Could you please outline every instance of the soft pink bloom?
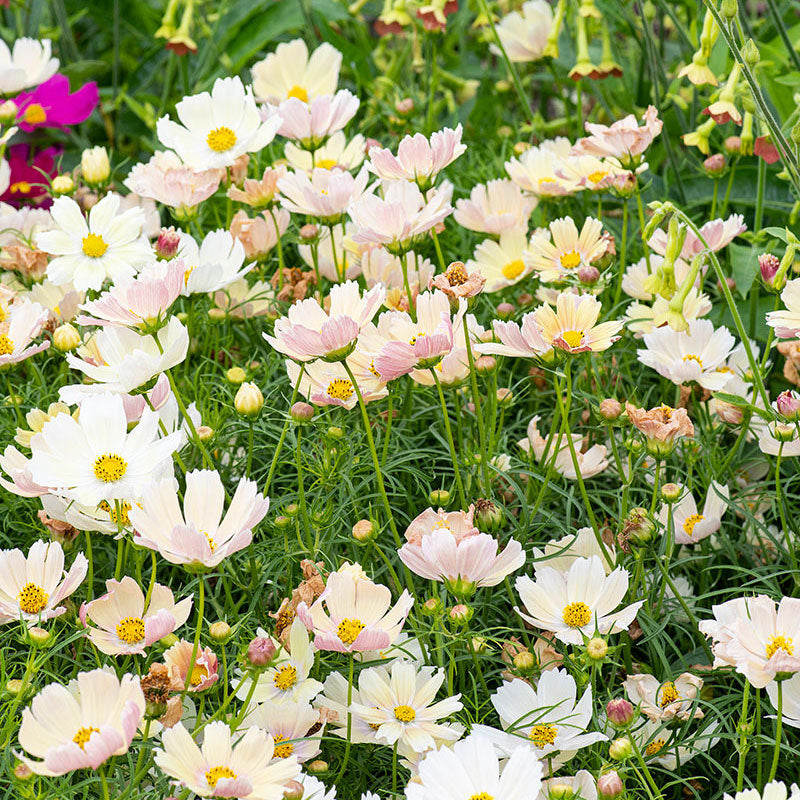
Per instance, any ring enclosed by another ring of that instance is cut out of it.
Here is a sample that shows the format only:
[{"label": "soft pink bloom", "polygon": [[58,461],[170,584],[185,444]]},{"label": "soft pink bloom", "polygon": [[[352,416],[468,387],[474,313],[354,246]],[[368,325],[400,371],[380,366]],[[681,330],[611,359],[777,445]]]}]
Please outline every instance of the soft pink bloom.
[{"label": "soft pink bloom", "polygon": [[385,297],[385,289],[380,284],[374,287],[362,296],[359,286],[354,280],[332,286],[330,293],[330,307],[327,313],[315,299],[308,298],[290,306],[287,317],[281,317],[275,323],[273,337],[263,333],[264,338],[277,350],[295,360],[304,362],[321,358],[332,361],[340,360],[352,352],[361,330],[370,322],[381,306]]},{"label": "soft pink bloom", "polygon": [[[710,249],[715,252],[723,248],[747,229],[741,214],[734,214],[725,219],[717,219],[707,222],[699,229],[700,233]],[[681,259],[688,261],[705,250],[705,246],[693,231],[689,228],[680,255]],[[665,255],[667,246],[667,232],[658,228],[651,237],[648,244],[653,251],[660,255]]]},{"label": "soft pink bloom", "polygon": [[397,639],[407,616],[415,600],[405,589],[393,607],[390,589],[385,586],[374,583],[363,574],[359,565],[344,567],[328,576],[325,589],[318,599],[309,607],[304,601],[297,606],[297,614],[308,629],[315,633],[314,644],[318,649],[343,652],[383,650]]},{"label": "soft pink bloom", "polygon": [[286,175],[287,171],[284,164],[272,167],[266,167],[261,179],[247,178],[243,181],[242,188],[233,185],[228,189],[227,196],[234,201],[243,203],[255,208],[270,206],[274,201],[277,190],[277,183],[279,179]]},{"label": "soft pink bloom", "polygon": [[24,497],[36,497],[49,494],[51,488],[38,484],[33,480],[30,470],[30,460],[13,445],[8,445],[0,456],[0,470],[8,476],[10,480],[0,477],[0,486],[12,493]]},{"label": "soft pink bloom", "polygon": [[423,258],[412,251],[402,257],[390,254],[383,246],[367,246],[360,255],[360,266],[368,287],[381,283],[388,289],[404,290],[403,263],[407,256],[409,263],[408,278],[411,291],[415,298],[421,288],[427,287],[434,273],[434,267],[429,259]]},{"label": "soft pink bloom", "polygon": [[590,155],[614,158],[624,165],[637,160],[651,144],[653,140],[662,131],[663,123],[658,117],[658,110],[653,106],[649,106],[642,118],[645,124],[640,127],[634,115],[629,115],[609,126],[586,122],[585,129],[590,135],[578,141],[571,150],[574,155]]},{"label": "soft pink bloom", "polygon": [[422,293],[417,300],[417,322],[413,321],[406,312],[390,311],[381,315],[377,327],[378,333],[385,343],[380,348],[375,358],[374,367],[384,381],[393,380],[416,369],[429,369],[434,367],[454,348],[454,329],[458,327],[467,307],[466,299],[459,299],[456,315],[451,318],[450,301],[442,291]]},{"label": "soft pink bloom", "polygon": [[465,152],[466,146],[461,143],[462,127],[459,123],[455,130],[448,128],[433,133],[429,140],[421,133],[405,136],[399,144],[396,157],[390,150],[374,146],[369,152],[369,169],[380,178],[384,180],[407,180],[416,182],[423,190],[429,188],[438,174],[447,166]]},{"label": "soft pink bloom", "polygon": [[281,102],[279,106],[267,106],[267,115],[276,113],[281,117],[281,123],[278,129],[279,134],[293,140],[301,142],[307,149],[314,149],[323,143],[332,134],[342,129],[354,116],[358,110],[360,103],[359,99],[348,90],[341,90],[332,95],[319,96],[307,103],[293,96]]},{"label": "soft pink bloom", "polygon": [[[530,421],[527,428],[527,436],[518,442],[518,446],[527,454],[532,453],[536,460],[540,462],[546,457],[546,461],[543,466],[552,465],[556,472],[571,480],[577,480],[577,475],[568,440],[559,432],[550,443],[541,434],[538,428],[540,418],[537,414]],[[583,436],[578,433],[570,433],[579,471],[584,480],[602,472],[608,467],[607,450],[605,445],[596,444],[584,450]]]},{"label": "soft pink bloom", "polygon": [[428,508],[412,520],[405,532],[405,537],[408,543],[417,547],[421,542],[423,538],[440,529],[445,530],[454,537],[457,543],[468,537],[479,535],[480,531],[473,523],[474,505],[470,505],[468,512],[460,511],[447,512],[440,508],[437,512],[432,508]]},{"label": "soft pink bloom", "polygon": [[88,562],[83,554],[79,553],[68,571],[64,571],[64,553],[59,542],[47,542],[39,540],[33,544],[26,555],[20,549],[0,550],[0,624],[17,622],[21,619],[28,623],[35,623],[61,615],[66,609],[60,603],[77,589],[86,576]]},{"label": "soft pink bloom", "polygon": [[175,604],[172,591],[167,587],[155,582],[147,608],[145,608],[145,595],[136,581],[128,576],[119,581],[110,578],[106,583],[107,593],[82,606],[80,612],[81,620],[87,628],[89,637],[98,649],[107,655],[141,654],[151,645],[185,623],[192,608],[192,598],[187,598]]},{"label": "soft pink bloom", "polygon": [[354,177],[347,171],[317,168],[309,175],[303,172],[289,173],[278,180],[278,188],[281,194],[281,205],[290,212],[316,217],[329,225],[339,221],[352,203],[356,202],[366,194],[369,175],[365,167]]},{"label": "soft pink bloom", "polygon": [[126,418],[129,425],[139,421],[146,409],[159,410],[173,397],[167,375],[162,372],[158,377],[154,386],[149,390],[141,394],[132,395],[127,393],[121,395]]},{"label": "soft pink bloom", "polygon": [[49,311],[38,303],[25,302],[12,304],[9,319],[0,326],[0,368],[22,361],[50,347],[50,341],[45,341],[37,345],[32,344],[32,340],[39,335],[49,316]]},{"label": "soft pink bloom", "polygon": [[546,343],[536,322],[534,312],[529,312],[522,317],[521,324],[508,321],[494,320],[492,324],[495,336],[500,341],[480,343],[475,346],[475,350],[483,354],[502,355],[514,357],[533,358],[542,355],[552,349]]},{"label": "soft pink bloom", "polygon": [[290,213],[284,209],[275,209],[274,214],[274,219],[267,213],[250,218],[245,210],[240,210],[233,216],[230,227],[231,234],[243,244],[247,259],[262,258],[268,254],[276,245],[279,237],[286,233],[290,220]]},{"label": "soft pink bloom", "polygon": [[215,567],[225,558],[249,545],[252,540],[252,530],[265,516],[269,507],[269,500],[258,493],[256,483],[244,478],[240,480],[224,518],[225,490],[218,473],[210,470],[195,470],[186,474],[186,486],[182,511],[174,480],[167,478],[152,485],[144,495],[140,504],[130,508],[129,517],[134,530],[134,543],[158,551],[169,563],[210,567]]},{"label": "soft pink bloom", "polygon": [[383,197],[372,194],[365,194],[350,207],[349,212],[358,229],[353,236],[353,241],[359,244],[383,244],[389,252],[408,251],[427,232],[445,220],[452,211],[448,194],[441,187],[428,193],[427,200],[416,184],[406,181],[391,181],[383,186]]},{"label": "soft pink bloom", "polygon": [[787,282],[780,296],[785,308],[766,313],[766,324],[775,329],[775,335],[779,338],[800,338],[800,279],[795,279]]},{"label": "soft pink bloom", "polygon": [[193,642],[182,639],[164,652],[164,662],[168,668],[174,687],[182,690],[190,673],[188,690],[192,692],[201,692],[211,687],[219,679],[218,666],[218,658],[209,647],[198,647],[194,664],[192,665]]},{"label": "soft pink bloom", "polygon": [[89,313],[78,317],[77,322],[82,325],[122,325],[134,328],[156,326],[165,321],[167,312],[184,290],[186,267],[181,259],[166,262],[162,261],[145,267],[133,280],[116,283],[96,300],[85,302],[80,309]]},{"label": "soft pink bloom", "polygon": [[89,82],[74,93],[70,94],[69,87],[69,80],[65,75],[56,74],[30,92],[23,92],[13,99],[19,109],[18,125],[23,131],[30,132],[40,127],[63,127],[79,124],[89,117],[99,102],[98,88],[96,82]]},{"label": "soft pink bloom", "polygon": [[530,216],[537,203],[536,198],[523,194],[519,187],[512,181],[505,179],[496,179],[483,184],[476,185],[470,192],[470,197],[457,200],[454,216],[456,222],[467,229],[492,235],[498,235],[513,230],[526,230]]},{"label": "soft pink bloom", "polygon": [[120,681],[111,669],[97,669],[89,672],[81,672],[65,687],[56,683],[49,684],[38,693],[29,707],[24,710],[18,736],[21,747],[39,760],[35,760],[19,753],[14,754],[36,774],[50,776],[63,775],[77,769],[96,769],[112,756],[126,754],[145,711],[145,699],[137,676],[125,674]]},{"label": "soft pink bloom", "polygon": [[202,170],[195,170],[183,164],[180,158],[172,151],[157,151],[147,163],[135,164],[123,184],[130,190],[143,197],[150,198],[167,206],[184,210],[193,208],[213,195],[219,187],[220,182],[225,175],[224,170],[217,168]]}]

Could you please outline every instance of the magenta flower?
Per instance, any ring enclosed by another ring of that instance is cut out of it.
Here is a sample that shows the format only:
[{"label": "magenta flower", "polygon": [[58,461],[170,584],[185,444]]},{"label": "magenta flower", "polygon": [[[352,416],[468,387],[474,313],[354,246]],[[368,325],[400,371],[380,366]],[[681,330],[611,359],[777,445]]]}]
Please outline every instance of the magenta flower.
[{"label": "magenta flower", "polygon": [[28,144],[20,144],[9,147],[7,158],[10,169],[9,187],[0,197],[0,201],[19,207],[27,200],[43,207],[48,207],[53,202],[47,193],[49,180],[57,174],[55,159],[61,152],[60,148],[50,147],[36,153],[31,164],[29,161],[30,148]]},{"label": "magenta flower", "polygon": [[18,126],[27,133],[41,127],[62,127],[79,124],[87,119],[99,104],[99,94],[96,82],[89,82],[74,93],[70,93],[69,80],[65,75],[56,74],[30,92],[23,92],[14,99],[19,109]]}]

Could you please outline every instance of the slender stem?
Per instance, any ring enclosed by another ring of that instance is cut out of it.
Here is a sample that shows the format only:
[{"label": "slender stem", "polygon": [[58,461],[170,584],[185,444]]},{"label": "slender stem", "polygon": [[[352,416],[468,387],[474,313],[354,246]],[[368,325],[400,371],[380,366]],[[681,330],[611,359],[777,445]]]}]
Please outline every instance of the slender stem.
[{"label": "slender stem", "polygon": [[296,426],[296,435],[295,462],[297,472],[298,494],[299,506],[308,548],[312,549],[312,541],[311,528],[308,515],[304,487],[301,457],[301,426]]},{"label": "slender stem", "polygon": [[197,654],[200,646],[200,640],[203,623],[205,599],[205,577],[201,574],[199,577],[199,592],[197,612],[197,622],[191,658],[188,666],[186,679],[183,691],[181,695],[181,704],[189,689],[191,682],[191,677],[196,661]]},{"label": "slender stem", "polygon": [[767,783],[774,781],[777,770],[780,753],[782,734],[783,689],[782,691],[783,681],[777,681],[777,715],[776,720],[774,749],[772,762]]},{"label": "slender stem", "polygon": [[626,267],[627,243],[628,221],[628,198],[624,198],[623,209],[620,257],[619,270],[617,284],[615,291],[613,305],[616,306],[621,298],[622,289],[622,285]]},{"label": "slender stem", "polygon": [[[264,495],[267,495],[273,478],[291,420],[291,416],[287,415],[284,425],[275,450],[265,484]],[[305,371],[305,364],[301,364],[297,380],[294,387],[290,403],[290,407],[295,404],[299,391],[299,386]]]},{"label": "slender stem", "polygon": [[93,566],[93,553],[91,537],[91,533],[87,530],[85,532],[86,548],[86,555],[88,563],[87,576],[87,602],[93,600],[94,567]]},{"label": "slender stem", "polygon": [[634,736],[629,737],[636,758],[655,797],[663,799],[663,796],[653,778],[642,755],[641,751]]},{"label": "slender stem", "polygon": [[345,772],[350,757],[352,726],[352,715],[351,711],[354,669],[354,657],[352,653],[349,656],[348,682],[347,703],[347,726],[346,731],[347,735],[344,755],[342,761],[341,767],[333,784],[338,784]]},{"label": "slender stem", "polygon": [[738,748],[739,754],[736,789],[738,793],[743,789],[744,771],[747,749],[747,724],[748,706],[750,691],[750,682],[745,680],[742,705],[739,726],[739,746]]},{"label": "slender stem", "polygon": [[100,777],[104,800],[110,800],[109,788],[107,781],[105,767],[100,767],[100,769],[98,770]]},{"label": "slender stem", "polygon": [[456,485],[459,498],[460,508],[466,509],[466,501],[458,464],[458,460],[457,456],[450,423],[448,410],[440,381],[434,367],[430,371],[438,391],[446,435],[450,451],[451,459],[453,465]]},{"label": "slender stem", "polygon": [[168,368],[165,372],[181,413],[187,424],[191,433],[192,439],[195,444],[201,452],[205,463],[211,469],[215,469],[214,464],[204,444],[198,434],[195,425],[188,412],[171,372]]},{"label": "slender stem", "polygon": [[489,472],[486,444],[485,422],[483,416],[474,358],[469,333],[468,325],[465,317],[462,322],[469,368],[472,396],[478,430],[478,434],[485,495],[487,499],[491,499],[491,484]]}]

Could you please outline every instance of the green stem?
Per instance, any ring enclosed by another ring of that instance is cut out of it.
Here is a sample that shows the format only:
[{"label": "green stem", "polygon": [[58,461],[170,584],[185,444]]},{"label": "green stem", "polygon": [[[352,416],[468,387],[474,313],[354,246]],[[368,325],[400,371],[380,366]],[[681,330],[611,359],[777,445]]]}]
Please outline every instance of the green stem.
[{"label": "green stem", "polygon": [[481,464],[484,483],[484,491],[487,499],[491,499],[491,483],[489,473],[486,443],[485,425],[481,405],[480,394],[478,388],[477,375],[466,316],[462,320],[470,377],[470,382],[477,425],[481,459]]},{"label": "green stem", "polygon": [[[291,418],[288,414],[275,450],[265,484],[264,495],[268,494],[274,474],[283,446],[288,429],[291,422]],[[299,386],[305,371],[305,364],[301,364],[297,380],[294,387],[290,403],[290,407],[295,404],[299,391]]]},{"label": "green stem", "polygon": [[782,681],[777,681],[777,712],[775,732],[775,741],[772,762],[767,783],[772,782],[776,775],[780,753],[782,734],[782,721],[783,699]]},{"label": "green stem", "polygon": [[193,421],[190,416],[178,389],[171,371],[168,368],[165,372],[181,413],[189,428],[193,441],[201,452],[205,463],[211,469],[215,469],[214,463],[209,454],[205,445],[200,438]]},{"label": "green stem", "polygon": [[628,200],[626,197],[623,204],[623,210],[620,257],[619,270],[617,284],[615,291],[613,305],[616,306],[620,301],[622,290],[622,285],[626,267],[627,243],[628,221]]},{"label": "green stem", "polygon": [[746,730],[750,689],[750,682],[745,680],[742,705],[739,726],[739,758],[738,762],[736,790],[739,792],[743,790],[744,772],[747,748],[747,734]]},{"label": "green stem", "polygon": [[461,479],[457,456],[451,428],[447,406],[439,378],[434,367],[430,371],[438,391],[446,435],[448,443],[454,471],[456,486],[459,498],[460,508],[466,509],[466,502],[465,495]]},{"label": "green stem", "polygon": [[347,703],[347,726],[346,731],[347,735],[344,755],[342,761],[341,767],[333,783],[337,785],[344,775],[349,760],[351,745],[352,721],[352,715],[350,708],[352,701],[353,680],[354,670],[354,657],[352,653],[349,656],[348,682]]}]

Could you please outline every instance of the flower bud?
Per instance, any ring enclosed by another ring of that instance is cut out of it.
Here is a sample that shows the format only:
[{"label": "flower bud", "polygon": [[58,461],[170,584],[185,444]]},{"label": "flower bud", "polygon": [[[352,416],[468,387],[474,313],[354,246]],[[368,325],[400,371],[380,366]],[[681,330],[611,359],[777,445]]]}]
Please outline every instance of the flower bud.
[{"label": "flower bud", "polygon": [[361,519],[353,525],[352,530],[353,538],[360,542],[366,542],[374,539],[377,534],[377,529],[371,520],[367,519]]},{"label": "flower bud", "polygon": [[9,695],[14,696],[18,695],[22,691],[23,687],[23,681],[19,679],[11,679],[7,681],[5,686],[5,690]]},{"label": "flower bud", "polygon": [[300,228],[299,235],[302,240],[306,242],[310,242],[316,239],[319,234],[319,230],[317,226],[313,224],[306,224]]},{"label": "flower bud", "polygon": [[81,173],[85,181],[88,185],[93,187],[100,186],[107,182],[110,176],[111,171],[108,153],[104,147],[100,146],[96,146],[83,151],[81,157]]},{"label": "flower bud", "polygon": [[214,642],[224,643],[229,639],[232,633],[232,629],[228,623],[224,621],[219,621],[212,623],[209,627],[209,636]]},{"label": "flower bud", "polygon": [[395,104],[395,111],[399,114],[408,114],[414,110],[414,103],[413,99],[408,97],[397,101]]},{"label": "flower bud", "polygon": [[515,307],[511,303],[503,302],[497,305],[496,311],[497,315],[500,319],[505,320],[509,318],[513,315],[515,311]]},{"label": "flower bud", "polygon": [[166,228],[162,228],[157,238],[155,248],[155,252],[158,259],[163,260],[168,260],[174,258],[177,254],[180,243],[180,235],[173,226]]},{"label": "flower bud", "polygon": [[780,442],[790,442],[794,439],[795,433],[795,429],[792,425],[776,424],[773,428],[772,432],[773,438]]},{"label": "flower bud", "polygon": [[624,791],[624,786],[620,777],[616,771],[612,771],[604,774],[598,778],[597,785],[598,795],[605,800],[612,800],[622,795]]},{"label": "flower bud", "polygon": [[458,604],[453,606],[448,613],[449,621],[455,626],[466,625],[472,617],[474,612],[472,608],[464,604]]},{"label": "flower bud", "polygon": [[492,373],[496,368],[497,361],[493,356],[487,355],[481,355],[474,361],[476,373],[483,375]]},{"label": "flower bud", "polygon": [[595,266],[589,265],[584,265],[577,270],[577,276],[581,283],[585,285],[592,285],[596,283],[600,276],[600,271]]},{"label": "flower bud", "polygon": [[159,640],[159,644],[166,649],[176,644],[179,640],[176,634],[170,633],[163,637]]},{"label": "flower bud", "polygon": [[609,750],[609,756],[614,760],[620,761],[629,758],[632,753],[632,745],[630,739],[626,737],[615,739],[611,744]]},{"label": "flower bud", "polygon": [[679,499],[682,490],[681,486],[675,483],[665,483],[661,489],[661,495],[664,500],[669,503],[674,503]]},{"label": "flower bud", "polygon": [[450,491],[443,489],[436,489],[431,491],[428,498],[431,505],[443,507],[447,506],[450,500]]},{"label": "flower bud", "polygon": [[575,793],[571,785],[564,783],[555,783],[550,785],[544,793],[549,800],[571,800],[575,797]]},{"label": "flower bud", "polygon": [[500,79],[495,82],[495,91],[499,93],[504,93],[510,91],[512,85],[509,81],[504,79]]},{"label": "flower bud", "polygon": [[5,100],[0,106],[0,124],[5,125],[10,125],[15,121],[19,111],[17,104],[12,100]]},{"label": "flower bud", "polygon": [[291,518],[287,516],[283,515],[278,515],[274,520],[274,524],[277,530],[283,530],[287,529],[291,526],[292,522]]},{"label": "flower bud", "polygon": [[423,613],[430,615],[438,614],[442,609],[442,601],[437,597],[428,598],[423,605]]},{"label": "flower bud", "polygon": [[299,505],[295,503],[292,503],[287,505],[285,509],[286,513],[289,517],[296,517],[299,511]]},{"label": "flower bud", "polygon": [[259,636],[252,639],[248,646],[246,656],[247,662],[251,665],[257,667],[262,667],[268,665],[275,655],[276,649],[272,640],[268,637],[263,637]]},{"label": "flower bud", "polygon": [[314,407],[307,403],[299,401],[293,404],[290,409],[290,416],[296,423],[301,424],[309,422],[313,418],[315,411]]},{"label": "flower bud", "polygon": [[780,261],[777,256],[771,253],[765,253],[757,257],[762,278],[770,286],[780,266]]},{"label": "flower bud", "polygon": [[36,647],[46,647],[53,637],[48,630],[37,626],[35,626],[28,629],[28,636],[32,645]]},{"label": "flower bud", "polygon": [[51,184],[51,192],[53,196],[70,195],[75,191],[75,184],[71,176],[66,174],[65,174],[54,177]]},{"label": "flower bud", "polygon": [[646,508],[638,507],[632,509],[628,514],[618,535],[619,544],[625,552],[630,552],[632,546],[642,546],[652,541],[655,534],[655,526]]},{"label": "flower bud", "polygon": [[295,780],[291,780],[285,787],[283,793],[284,800],[302,800],[305,790],[303,784]]},{"label": "flower bud", "polygon": [[513,149],[514,155],[520,155],[527,151],[531,146],[530,142],[519,141],[514,144]]},{"label": "flower bud", "polygon": [[514,397],[512,390],[506,387],[501,387],[496,390],[496,398],[498,407],[507,407],[512,405]]},{"label": "flower bud", "polygon": [[708,176],[716,179],[724,174],[726,164],[724,155],[720,153],[716,153],[709,156],[704,160],[703,165],[705,171]]},{"label": "flower bud", "polygon": [[205,425],[201,425],[196,428],[197,435],[201,442],[205,442],[210,441],[213,437],[215,433],[215,430],[209,426]]},{"label": "flower bud", "polygon": [[611,725],[621,728],[629,725],[635,719],[635,710],[632,704],[626,698],[618,698],[608,701],[606,708],[606,715]]},{"label": "flower bud", "polygon": [[749,38],[742,49],[742,57],[746,64],[752,69],[759,63],[760,55],[758,48],[752,38]]},{"label": "flower bud", "polygon": [[504,519],[503,510],[492,501],[484,498],[478,498],[474,504],[474,523],[479,530],[485,533],[490,533],[496,531],[502,526]]},{"label": "flower bud", "polygon": [[721,15],[728,20],[732,20],[736,18],[738,14],[738,4],[737,0],[721,0],[720,9]]},{"label": "flower bud", "polygon": [[259,388],[252,382],[244,382],[239,388],[234,399],[234,405],[237,412],[246,417],[255,417],[259,414],[264,403],[263,395]]},{"label": "flower bud", "polygon": [[605,398],[600,404],[599,409],[599,413],[602,418],[608,421],[615,421],[621,416],[623,408],[620,402],[614,398]]},{"label": "flower bud", "polygon": [[536,657],[528,650],[522,650],[514,655],[512,663],[514,667],[520,674],[525,675],[531,674],[538,667]]},{"label": "flower bud", "polygon": [[226,372],[226,379],[231,383],[235,385],[240,385],[247,379],[247,373],[242,367],[231,367]]},{"label": "flower bud", "polygon": [[502,138],[510,138],[514,132],[511,126],[505,125],[501,125],[497,130],[497,134]]},{"label": "flower bud", "polygon": [[733,135],[725,138],[723,145],[726,151],[730,154],[739,154],[742,146],[741,137]]},{"label": "flower bud", "polygon": [[608,644],[602,637],[593,637],[587,644],[586,654],[594,661],[602,661],[606,656],[608,652]]},{"label": "flower bud", "polygon": [[342,428],[337,426],[330,426],[327,430],[327,434],[330,438],[338,440],[344,437],[344,432]]},{"label": "flower bud", "polygon": [[52,339],[54,347],[61,352],[69,352],[79,346],[81,342],[81,336],[77,329],[70,323],[64,323],[54,330]]},{"label": "flower bud", "polygon": [[779,413],[787,420],[793,422],[800,420],[800,395],[793,391],[789,390],[785,390],[779,394],[776,400],[776,406]]},{"label": "flower bud", "polygon": [[487,640],[483,637],[476,636],[471,638],[469,641],[469,648],[471,652],[478,654],[487,652],[488,648]]}]

